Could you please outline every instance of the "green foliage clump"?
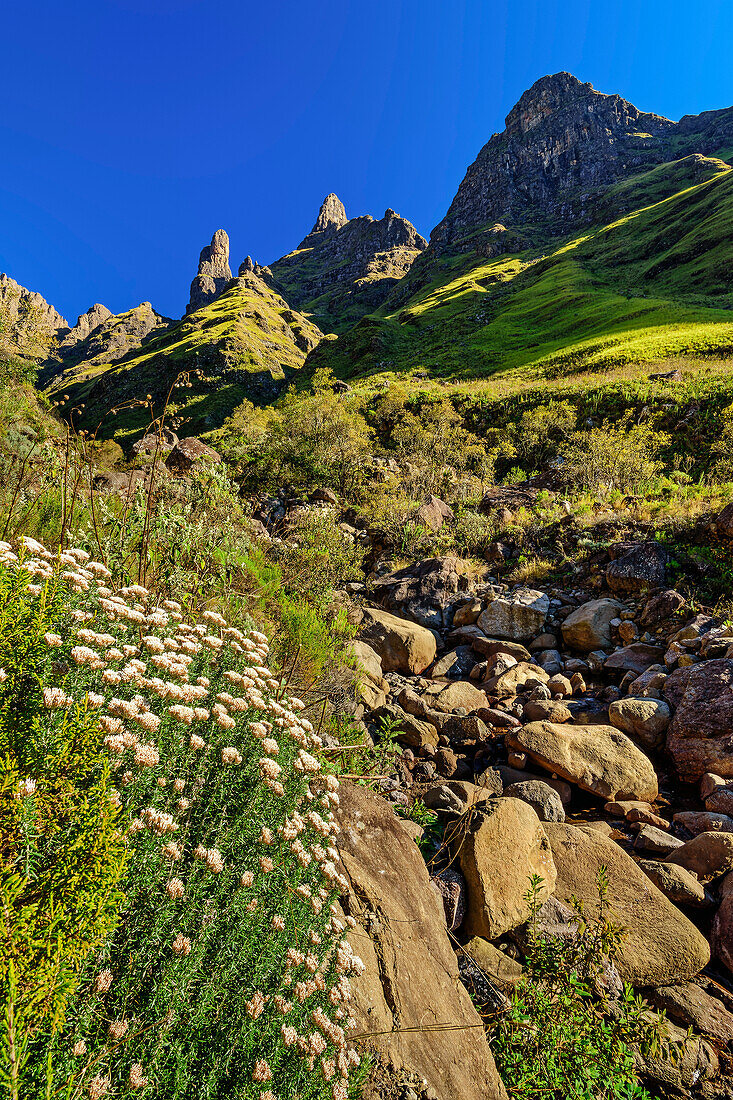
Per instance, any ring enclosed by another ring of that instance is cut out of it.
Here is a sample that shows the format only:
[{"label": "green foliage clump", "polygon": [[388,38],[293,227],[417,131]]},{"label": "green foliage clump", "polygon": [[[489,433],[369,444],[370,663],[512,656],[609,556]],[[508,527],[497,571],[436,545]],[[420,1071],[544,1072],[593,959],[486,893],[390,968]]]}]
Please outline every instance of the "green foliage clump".
[{"label": "green foliage clump", "polygon": [[[102,734],[98,715],[82,697],[58,708],[51,685],[64,683],[68,674],[75,601],[68,585],[49,565],[46,583],[34,590],[28,573],[17,566],[7,543],[0,556],[0,1014],[0,1074],[13,1098],[39,1028],[56,1030],[62,1022],[66,1006],[88,954],[99,947],[114,926],[122,899],[121,884],[127,861],[124,839],[118,829],[118,811],[107,758],[100,754]],[[65,569],[75,569],[74,559],[65,555]]]},{"label": "green foliage clump", "polygon": [[561,474],[572,486],[596,493],[643,491],[662,469],[662,464],[655,456],[665,441],[664,434],[655,432],[647,423],[632,424],[627,416],[618,425],[605,424],[601,427],[575,433],[561,452],[562,459]]},{"label": "green foliage clump", "polygon": [[[102,788],[114,833],[105,828],[82,849],[65,838],[73,897],[106,867],[92,856],[127,849],[122,899],[96,881],[95,950],[90,957],[82,923],[74,928],[85,950],[59,943],[53,921],[40,930],[48,946],[67,952],[76,969],[84,962],[76,992],[51,1020],[24,1034],[26,1065],[16,1057],[17,1016],[6,1014],[4,1038],[13,1100],[52,1097],[162,1095],[177,1100],[201,1096],[267,1100],[347,1100],[357,1056],[348,1043],[350,974],[362,968],[344,936],[348,922],[334,901],[347,884],[336,868],[334,807],[338,806],[338,780],[320,770],[318,734],[266,664],[269,649],[265,635],[231,628],[219,613],[207,610],[195,626],[185,622],[178,602],[157,603],[143,586],[133,585],[114,593],[96,580],[108,570],[76,549],[61,555],[62,578],[75,596],[55,605],[54,634],[47,630],[18,658],[20,673],[33,666],[44,702],[35,701],[26,726],[37,734],[20,782],[12,775],[20,807],[21,855],[26,853],[47,783],[63,808],[72,755],[63,756],[65,730],[76,730],[74,749],[105,782],[111,773],[117,789]],[[40,546],[31,543],[21,572],[8,557],[8,571],[27,598],[30,634],[57,585],[59,571]],[[20,944],[34,897],[22,905],[8,900]],[[26,712],[18,693],[7,701],[8,725]],[[26,973],[30,999],[36,1005],[46,992]],[[94,787],[87,786],[86,821],[94,819]],[[34,716],[38,709],[52,717],[39,726]],[[104,919],[110,898],[117,921]],[[85,916],[80,897],[73,915]],[[53,882],[52,901],[63,884]]]},{"label": "green foliage clump", "polygon": [[538,929],[541,878],[533,875],[527,897],[530,908],[525,974],[512,993],[509,1009],[498,1021],[492,1047],[500,1074],[512,1100],[534,1100],[539,1096],[559,1100],[649,1100],[635,1073],[634,1049],[654,1055],[664,1049],[659,1024],[650,1019],[647,1006],[628,984],[614,1001],[605,990],[604,967],[615,955],[624,931],[610,919],[607,902],[608,881],[604,867],[599,874],[599,901],[596,915],[588,916],[580,902],[573,901],[576,917],[576,934],[565,937],[547,934]]}]

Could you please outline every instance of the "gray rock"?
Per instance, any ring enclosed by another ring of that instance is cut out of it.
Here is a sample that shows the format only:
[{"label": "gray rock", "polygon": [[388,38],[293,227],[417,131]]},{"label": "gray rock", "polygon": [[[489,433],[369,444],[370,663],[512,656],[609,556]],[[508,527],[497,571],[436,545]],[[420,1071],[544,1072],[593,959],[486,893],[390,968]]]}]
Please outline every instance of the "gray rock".
[{"label": "gray rock", "polygon": [[565,822],[565,813],[562,801],[557,791],[541,780],[530,780],[513,784],[504,789],[505,796],[518,798],[530,805],[535,811],[541,821],[558,822]]}]

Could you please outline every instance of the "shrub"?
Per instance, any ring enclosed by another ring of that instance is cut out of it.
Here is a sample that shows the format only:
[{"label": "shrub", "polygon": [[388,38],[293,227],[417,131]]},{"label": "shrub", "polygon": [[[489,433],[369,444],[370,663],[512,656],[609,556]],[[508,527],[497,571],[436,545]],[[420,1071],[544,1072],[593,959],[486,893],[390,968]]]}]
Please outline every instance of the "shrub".
[{"label": "shrub", "polygon": [[[65,1097],[154,1094],[171,1098],[199,1095],[256,1100],[327,1097],[347,1100],[350,1071],[359,1059],[347,1044],[349,973],[362,967],[343,937],[345,926],[334,898],[347,884],[336,868],[334,805],[339,781],[323,773],[315,756],[320,742],[297,699],[288,697],[267,666],[267,638],[254,630],[247,636],[210,610],[197,625],[187,624],[174,600],[158,607],[144,588],[134,585],[114,593],[96,580],[101,569],[80,551],[67,552],[56,567],[42,548],[31,546],[34,554],[15,575],[28,595],[31,619],[42,612],[62,570],[79,606],[54,604],[54,635],[47,631],[38,647],[39,686],[56,726],[67,727],[71,716],[95,714],[94,731],[105,731],[99,769],[117,782],[110,801],[119,805],[118,827],[125,833],[128,867],[123,883],[125,897],[116,929],[88,958],[62,1028],[31,1036],[28,1062],[16,1094],[24,1100],[62,1092]],[[29,766],[23,778],[45,787],[44,777]]]},{"label": "shrub", "polygon": [[627,983],[615,1001],[605,992],[604,971],[607,958],[612,960],[624,935],[622,929],[610,920],[606,898],[608,887],[606,871],[602,868],[598,876],[599,900],[596,915],[587,916],[581,903],[575,902],[577,934],[563,937],[543,933],[538,929],[541,877],[533,876],[527,898],[530,908],[525,975],[512,993],[509,1009],[498,1021],[492,1047],[501,1077],[511,1098],[531,1100],[540,1095],[558,1100],[573,1096],[574,1100],[648,1100],[647,1093],[639,1086],[634,1067],[634,1048],[656,1055],[662,1048],[659,1025],[650,1020],[647,1007]]},{"label": "shrub", "polygon": [[330,601],[333,591],[345,583],[359,578],[362,554],[349,536],[342,531],[332,511],[324,508],[310,508],[300,512],[288,532],[287,541],[281,544],[278,555],[290,587],[316,607],[323,610]]},{"label": "shrub", "polygon": [[598,493],[643,491],[662,468],[662,463],[655,459],[656,452],[666,443],[666,437],[645,424],[634,425],[626,419],[614,426],[607,424],[601,427],[575,433],[561,452],[563,463],[560,469],[563,476],[574,487]]},{"label": "shrub", "polygon": [[[13,1098],[38,1028],[58,1028],[79,972],[89,952],[99,946],[114,925],[122,896],[119,886],[126,864],[125,844],[117,826],[118,812],[107,760],[100,753],[102,735],[97,714],[82,698],[58,708],[47,685],[64,678],[63,669],[68,664],[71,632],[74,609],[67,583],[43,561],[44,587],[30,585],[29,573],[20,568],[7,543],[0,546],[0,1068]],[[73,556],[63,555],[61,567],[73,571],[78,565]]]}]

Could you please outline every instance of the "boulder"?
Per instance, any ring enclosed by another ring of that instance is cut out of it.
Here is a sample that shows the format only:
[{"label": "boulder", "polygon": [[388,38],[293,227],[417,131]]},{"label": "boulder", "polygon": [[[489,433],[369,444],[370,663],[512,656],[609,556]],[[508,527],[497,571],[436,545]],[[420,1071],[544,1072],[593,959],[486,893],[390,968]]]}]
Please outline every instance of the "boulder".
[{"label": "boulder", "polygon": [[733,503],[726,506],[715,518],[715,525],[718,535],[723,539],[727,541],[733,541]]},{"label": "boulder", "polygon": [[471,565],[454,555],[440,558],[430,558],[372,581],[372,592],[375,602],[385,609],[410,618],[424,626],[432,629],[441,630],[451,625],[452,609],[457,597],[469,589]]},{"label": "boulder", "polygon": [[550,606],[549,596],[542,592],[526,588],[520,589],[508,596],[493,599],[479,616],[478,625],[486,635],[521,642],[528,641],[542,631]]},{"label": "boulder", "polygon": [[453,628],[475,624],[481,612],[483,606],[482,601],[476,598],[471,598],[457,606],[453,611],[452,624]]},{"label": "boulder", "polygon": [[654,541],[635,545],[621,544],[615,548],[615,552],[622,551],[609,565],[606,570],[606,581],[612,592],[623,594],[635,594],[664,586],[666,578],[666,566],[669,554]]},{"label": "boulder", "polygon": [[650,993],[648,999],[656,1007],[665,1011],[668,1018],[683,1028],[692,1028],[695,1033],[710,1037],[724,1046],[733,1040],[733,1016],[717,998],[712,996],[695,983],[687,982],[657,988]]},{"label": "boulder", "polygon": [[733,974],[733,894],[729,893],[723,898],[714,918],[711,933],[711,944],[713,953],[726,967]]},{"label": "boulder", "polygon": [[683,846],[684,842],[661,829],[651,825],[645,824],[638,831],[634,841],[633,847],[637,850],[658,855],[666,855]]},{"label": "boulder", "polygon": [[668,730],[666,743],[681,779],[686,782],[697,782],[708,770],[726,778],[733,776],[733,659],[721,658],[676,670],[668,676],[663,689],[665,698],[676,710]]},{"label": "boulder", "polygon": [[542,683],[547,683],[550,678],[546,672],[536,664],[525,662],[521,662],[496,676],[489,678],[484,685],[488,693],[499,698],[510,698],[524,690],[527,685],[533,682]]},{"label": "boulder", "polygon": [[610,723],[641,743],[647,749],[656,749],[663,743],[665,731],[670,721],[671,715],[669,707],[664,701],[647,697],[626,697],[610,703],[608,711]]},{"label": "boulder", "polygon": [[433,678],[463,679],[468,676],[476,663],[475,651],[470,646],[464,645],[448,652],[434,662],[427,674]]},{"label": "boulder", "polygon": [[711,831],[718,831],[726,833],[733,833],[733,819],[726,814],[707,811],[681,811],[673,815],[674,823],[682,826],[694,836]]},{"label": "boulder", "polygon": [[487,701],[486,693],[475,687],[473,683],[463,680],[456,680],[447,684],[433,683],[426,689],[423,697],[430,706],[440,711],[450,712],[462,709],[470,713],[486,707]]},{"label": "boulder", "polygon": [[701,833],[668,855],[665,862],[676,864],[694,873],[701,882],[708,882],[725,874],[733,868],[733,834],[713,831]]},{"label": "boulder", "polygon": [[406,1070],[423,1077],[438,1097],[460,1097],[464,1100],[505,1100],[506,1094],[499,1078],[481,1020],[459,978],[457,962],[447,934],[441,898],[431,886],[428,871],[416,845],[387,802],[366,789],[343,782],[337,818],[341,828],[337,844],[350,889],[342,904],[358,923],[351,935],[352,945],[365,964],[364,973],[353,977],[350,1011],[355,1021],[354,1033],[366,1036],[366,1045],[395,1075]]},{"label": "boulder", "polygon": [[387,612],[372,608],[364,608],[360,638],[372,647],[380,657],[384,671],[395,671],[407,674],[422,674],[435,659],[437,647],[436,639],[432,632],[416,623],[400,618]]},{"label": "boulder", "polygon": [[706,799],[706,809],[710,811],[717,812],[729,816],[733,815],[733,789],[727,786],[723,786],[718,789],[713,791]]},{"label": "boulder", "polygon": [[446,503],[436,496],[430,494],[416,512],[415,518],[418,523],[434,532],[438,532],[444,523],[451,521],[455,518],[453,511]]},{"label": "boulder", "polygon": [[541,821],[565,822],[565,813],[562,800],[557,791],[541,780],[528,780],[509,785],[504,791],[505,796],[519,799],[532,807]]},{"label": "boulder", "polygon": [[460,780],[452,780],[432,786],[423,794],[423,801],[428,808],[460,815],[484,803],[501,792],[502,783],[496,772],[496,779],[495,783],[482,785]]},{"label": "boulder", "polygon": [[524,977],[524,967],[518,962],[481,937],[473,936],[462,949],[503,992],[510,993]]},{"label": "boulder", "polygon": [[499,654],[505,654],[512,657],[519,662],[524,661],[529,662],[533,659],[528,649],[522,644],[508,640],[490,638],[482,633],[477,633],[472,638],[470,643],[479,655],[489,657]]},{"label": "boulder", "polygon": [[529,805],[515,798],[500,798],[487,803],[476,812],[456,847],[459,862],[468,885],[468,908],[464,926],[468,934],[493,940],[526,921],[529,915],[529,908],[525,897],[532,874],[540,875],[543,880],[540,896],[544,898],[551,894],[555,881],[555,871],[547,840],[537,814]]},{"label": "boulder", "polygon": [[[642,1080],[649,1084],[655,1096],[674,1097],[711,1096],[706,1082],[714,1083],[719,1074],[719,1060],[713,1047],[703,1039],[687,1036],[687,1029],[682,1029],[669,1020],[658,1017],[660,1035],[668,1045],[668,1049],[663,1048],[656,1054],[635,1052],[635,1068]],[[720,1093],[716,1089],[712,1095],[719,1097]],[[653,1021],[656,1014],[650,1013]]]},{"label": "boulder", "polygon": [[565,704],[555,700],[530,700],[523,706],[523,716],[528,722],[544,720],[556,723],[568,722],[572,720],[572,713]]},{"label": "boulder", "polygon": [[709,961],[710,951],[707,941],[689,920],[669,901],[618,844],[594,830],[565,824],[546,823],[543,827],[549,839],[557,872],[554,895],[563,902],[573,895],[585,904],[588,912],[592,912],[598,901],[598,875],[602,866],[607,868],[609,885],[607,898],[612,918],[626,927],[627,934],[620,944],[614,963],[622,979],[638,986],[654,986],[689,980],[701,971]]},{"label": "boulder", "polygon": [[627,672],[632,672],[638,675],[642,674],[651,666],[663,662],[664,652],[663,648],[643,643],[633,643],[615,651],[605,658],[603,665],[604,669],[611,670],[621,670]]},{"label": "boulder", "polygon": [[221,456],[214,450],[195,437],[189,437],[180,440],[174,445],[165,462],[166,467],[174,474],[181,476],[189,474],[196,464],[203,463],[215,464],[221,462]]},{"label": "boulder", "polygon": [[568,615],[562,625],[562,633],[565,644],[570,648],[585,652],[610,648],[612,641],[610,624],[623,608],[623,604],[613,599],[598,599],[584,603]]},{"label": "boulder", "polygon": [[530,723],[517,730],[509,730],[506,735],[506,742],[508,746],[526,753],[530,759],[547,770],[606,800],[631,799],[654,801],[658,794],[657,776],[651,762],[627,736],[612,726],[598,725],[577,726],[540,721]]},{"label": "boulder", "polygon": [[427,748],[437,749],[438,743],[438,732],[433,725],[406,712],[398,706],[391,704],[384,704],[372,713],[371,720],[378,729],[385,724],[391,725],[396,731],[395,738],[400,743],[406,745],[420,753]]},{"label": "boulder", "polygon": [[364,642],[355,639],[351,644],[351,653],[357,665],[357,696],[371,711],[385,704],[389,687],[387,681],[383,678],[381,660],[377,652]]},{"label": "boulder", "polygon": [[705,889],[693,873],[680,866],[670,863],[645,859],[639,861],[638,865],[664,895],[676,905],[690,905],[696,907],[706,905],[706,896]]},{"label": "boulder", "polygon": [[431,884],[441,897],[446,921],[446,925],[449,931],[456,931],[461,925],[465,915],[466,907],[466,885],[462,873],[450,867],[442,870],[431,879]]}]

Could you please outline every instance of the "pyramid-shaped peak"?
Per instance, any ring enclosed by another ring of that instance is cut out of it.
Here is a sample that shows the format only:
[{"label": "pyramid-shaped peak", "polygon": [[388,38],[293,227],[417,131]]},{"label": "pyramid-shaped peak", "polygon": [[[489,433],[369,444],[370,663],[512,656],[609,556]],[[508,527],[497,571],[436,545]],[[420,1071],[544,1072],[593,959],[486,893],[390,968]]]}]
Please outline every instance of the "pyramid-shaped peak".
[{"label": "pyramid-shaped peak", "polygon": [[323,232],[329,230],[338,230],[348,221],[344,205],[335,193],[330,193],[325,198],[320,208],[319,213],[311,233]]}]

